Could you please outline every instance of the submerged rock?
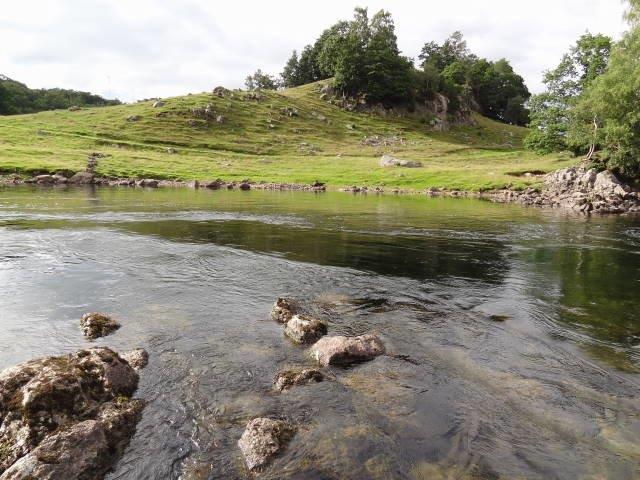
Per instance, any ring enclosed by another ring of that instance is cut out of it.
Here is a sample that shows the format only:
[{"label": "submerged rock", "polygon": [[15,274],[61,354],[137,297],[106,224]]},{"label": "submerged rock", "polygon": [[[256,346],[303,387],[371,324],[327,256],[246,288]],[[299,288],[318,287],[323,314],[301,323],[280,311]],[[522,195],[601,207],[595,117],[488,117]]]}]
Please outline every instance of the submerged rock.
[{"label": "submerged rock", "polygon": [[34,360],[6,369],[0,373],[0,480],[33,479],[100,479],[110,469],[123,451],[134,432],[144,406],[142,401],[131,398],[137,387],[138,375],[132,367],[113,351],[107,348],[94,348],[63,356]]},{"label": "submerged rock", "polygon": [[385,353],[385,348],[383,344],[377,336],[373,334],[368,334],[355,337],[338,336],[324,337],[312,346],[312,354],[316,361],[322,366],[335,365],[347,365],[355,363],[367,361]]},{"label": "submerged rock", "polygon": [[327,325],[322,321],[305,316],[299,315],[294,315],[286,324],[284,332],[286,336],[287,336],[297,343],[309,344],[318,340],[323,336],[327,334]]},{"label": "submerged rock", "polygon": [[144,368],[148,365],[149,355],[147,351],[141,348],[138,348],[131,351],[125,353],[120,356],[133,368],[138,371]]},{"label": "submerged rock", "polygon": [[81,328],[85,337],[92,339],[94,339],[109,335],[120,328],[120,324],[107,315],[100,313],[94,312],[92,313],[87,313],[82,316],[80,323]]},{"label": "submerged rock", "polygon": [[280,323],[286,323],[300,310],[300,306],[297,300],[289,298],[280,297],[276,301],[273,306],[271,313],[271,318],[276,321]]},{"label": "submerged rock", "polygon": [[284,448],[295,432],[295,428],[283,421],[266,418],[256,418],[249,422],[238,444],[244,456],[247,467],[251,470],[261,467],[267,464],[274,455]]},{"label": "submerged rock", "polygon": [[277,373],[274,379],[274,388],[279,391],[283,391],[295,386],[321,382],[324,380],[324,375],[319,369],[304,368],[302,369],[294,369],[281,371]]}]

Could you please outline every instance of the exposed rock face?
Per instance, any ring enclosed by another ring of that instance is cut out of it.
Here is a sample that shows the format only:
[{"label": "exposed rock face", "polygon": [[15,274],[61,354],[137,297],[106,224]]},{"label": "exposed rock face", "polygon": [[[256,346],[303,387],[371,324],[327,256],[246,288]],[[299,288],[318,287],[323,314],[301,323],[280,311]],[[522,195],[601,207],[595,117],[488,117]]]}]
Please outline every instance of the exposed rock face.
[{"label": "exposed rock face", "polygon": [[68,179],[68,183],[77,185],[81,185],[90,184],[94,183],[94,175],[88,172],[78,172]]},{"label": "exposed rock face", "polygon": [[250,470],[254,470],[267,464],[272,457],[285,447],[296,431],[292,426],[283,421],[266,418],[256,418],[249,422],[238,444],[245,458],[246,465]]},{"label": "exposed rock face", "polygon": [[545,186],[542,192],[537,192],[533,190],[526,190],[522,192],[503,191],[491,193],[492,199],[500,202],[515,201],[528,205],[534,205],[558,207],[566,208],[585,213],[613,213],[640,212],[640,195],[628,186],[623,184],[613,173],[606,171],[601,172],[583,167],[570,167],[547,174],[545,178]]},{"label": "exposed rock face", "polygon": [[380,158],[379,165],[382,167],[396,167],[417,168],[422,167],[422,163],[418,161],[405,160],[401,160],[385,154]]},{"label": "exposed rock face", "polygon": [[322,321],[301,315],[294,315],[286,324],[284,332],[287,336],[297,343],[306,344],[314,343],[327,333],[327,325]]},{"label": "exposed rock face", "polygon": [[127,352],[121,355],[121,358],[125,360],[134,370],[138,371],[144,368],[148,365],[149,355],[147,351],[141,348],[138,348],[131,351]]},{"label": "exposed rock face", "polygon": [[92,339],[94,339],[108,335],[120,328],[120,326],[117,322],[107,315],[95,312],[93,313],[87,313],[82,316],[80,323],[81,328],[85,337]]},{"label": "exposed rock face", "polygon": [[324,376],[320,370],[308,368],[296,369],[280,371],[276,375],[274,379],[274,388],[279,391],[286,390],[294,386],[305,385],[312,383],[322,382],[324,380]]},{"label": "exposed rock face", "polygon": [[300,305],[296,300],[289,298],[282,298],[278,298],[273,306],[271,313],[271,318],[276,321],[280,323],[287,323],[300,309]]},{"label": "exposed rock face", "polygon": [[0,480],[35,479],[100,479],[112,467],[133,434],[143,408],[143,402],[131,398],[137,386],[138,374],[118,354],[107,348],[94,348],[63,356],[33,360],[0,372]]},{"label": "exposed rock face", "polygon": [[376,357],[385,353],[385,347],[377,336],[373,334],[360,335],[362,336],[352,337],[338,336],[324,337],[314,344],[311,350],[312,355],[319,364],[323,366],[334,365],[346,365],[371,360]]}]

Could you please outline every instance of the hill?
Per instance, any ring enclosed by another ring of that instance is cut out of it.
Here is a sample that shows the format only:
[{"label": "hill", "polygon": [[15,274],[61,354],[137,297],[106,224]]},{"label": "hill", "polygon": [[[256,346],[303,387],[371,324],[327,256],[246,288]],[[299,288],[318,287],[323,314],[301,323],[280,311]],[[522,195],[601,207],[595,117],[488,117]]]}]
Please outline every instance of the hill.
[{"label": "hill", "polygon": [[[351,185],[390,186],[412,189],[431,187],[472,190],[497,188],[507,186],[522,187],[536,183],[536,178],[522,175],[526,172],[547,172],[573,163],[568,157],[538,155],[522,149],[522,141],[527,132],[524,128],[506,125],[475,115],[476,125],[456,127],[447,132],[433,132],[419,115],[389,116],[349,112],[320,99],[317,83],[278,92],[264,91],[260,93],[224,90],[165,99],[161,105],[148,100],[136,104],[84,109],[76,111],[61,110],[0,118],[0,170],[4,172],[30,173],[47,171],[84,169],[89,152],[99,152],[105,155],[98,163],[97,173],[104,176],[191,180],[216,179],[298,183],[327,182],[332,187]],[[402,159],[422,161],[423,168],[381,168],[377,163],[384,152]]]},{"label": "hill", "polygon": [[46,89],[31,89],[24,84],[0,74],[0,115],[9,115],[35,112],[80,106],[100,106],[121,104],[118,100],[108,100],[100,96],[86,92],[58,88]]}]

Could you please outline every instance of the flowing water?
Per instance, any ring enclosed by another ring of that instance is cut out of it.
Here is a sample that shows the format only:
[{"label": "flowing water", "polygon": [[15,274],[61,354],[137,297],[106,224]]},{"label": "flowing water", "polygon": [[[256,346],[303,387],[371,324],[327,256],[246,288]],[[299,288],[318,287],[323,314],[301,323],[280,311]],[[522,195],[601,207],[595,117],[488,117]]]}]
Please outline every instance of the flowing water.
[{"label": "flowing water", "polygon": [[[34,189],[0,188],[0,369],[34,357],[69,352],[94,344],[122,351],[140,346],[151,352],[150,365],[142,372],[138,396],[149,401],[134,438],[109,479],[249,479],[236,443],[249,419],[258,416],[283,417],[298,425],[298,431],[286,450],[260,476],[269,479],[640,479],[640,219],[629,217],[580,217],[551,211],[470,200],[312,193],[115,189]],[[330,334],[379,333],[391,355],[347,369],[330,369],[328,381],[279,394],[272,391],[272,377],[280,368],[310,364],[306,350],[285,340],[281,326],[268,319],[271,305],[280,294],[298,297],[329,324]],[[90,344],[80,336],[79,317],[87,311],[107,311],[124,325],[113,335]]]}]

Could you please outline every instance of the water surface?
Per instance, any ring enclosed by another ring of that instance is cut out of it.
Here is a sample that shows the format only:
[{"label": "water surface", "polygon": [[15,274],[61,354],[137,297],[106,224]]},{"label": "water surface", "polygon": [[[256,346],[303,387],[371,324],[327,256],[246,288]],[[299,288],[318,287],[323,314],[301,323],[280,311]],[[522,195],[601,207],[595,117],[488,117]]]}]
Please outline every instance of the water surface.
[{"label": "water surface", "polygon": [[[0,369],[34,357],[73,351],[96,343],[122,351],[142,345],[151,353],[151,364],[143,371],[138,395],[149,402],[135,437],[110,479],[249,479],[236,444],[248,420],[256,416],[283,417],[300,426],[288,449],[261,476],[276,479],[631,479],[640,477],[640,219],[631,217],[579,217],[552,211],[462,199],[270,192],[114,189],[41,189],[22,187],[0,189]],[[310,363],[305,349],[289,343],[268,316],[271,304],[280,295],[297,296],[329,324],[330,335],[378,332],[392,355],[348,369],[331,369],[329,381],[276,395],[270,385],[277,369]],[[96,342],[83,340],[78,325],[81,314],[96,310],[111,313],[124,325],[116,334]]]}]

